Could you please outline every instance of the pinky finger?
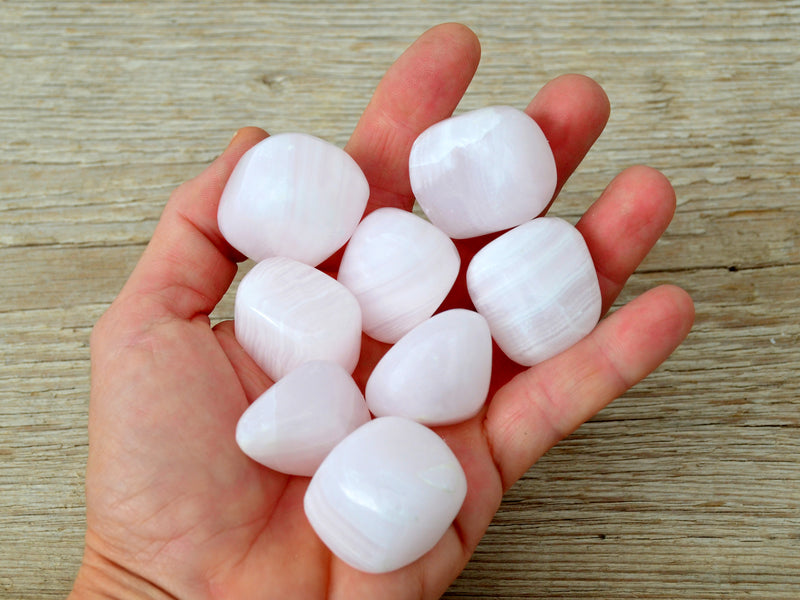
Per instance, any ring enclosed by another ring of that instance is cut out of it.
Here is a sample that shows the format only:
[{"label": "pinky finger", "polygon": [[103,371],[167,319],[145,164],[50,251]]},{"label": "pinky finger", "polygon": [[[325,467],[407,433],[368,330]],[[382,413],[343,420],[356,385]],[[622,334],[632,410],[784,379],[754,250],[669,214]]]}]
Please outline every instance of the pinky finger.
[{"label": "pinky finger", "polygon": [[521,373],[498,391],[489,406],[485,422],[485,432],[505,488],[509,487],[537,460],[550,448],[655,369],[672,353],[688,334],[694,318],[693,304],[687,293],[676,286],[661,286],[645,293],[600,322],[591,334],[566,351]]}]

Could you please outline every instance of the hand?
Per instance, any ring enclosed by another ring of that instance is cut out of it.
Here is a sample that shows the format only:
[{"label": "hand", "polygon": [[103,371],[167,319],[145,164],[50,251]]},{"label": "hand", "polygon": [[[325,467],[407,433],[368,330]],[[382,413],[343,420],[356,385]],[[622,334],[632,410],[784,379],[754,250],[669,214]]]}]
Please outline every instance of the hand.
[{"label": "hand", "polygon": [[[309,527],[301,503],[309,479],[283,475],[256,464],[239,451],[234,440],[235,424],[247,405],[272,384],[235,341],[231,321],[210,327],[209,314],[233,281],[241,257],[222,238],[216,224],[217,203],[230,172],[244,152],[267,135],[262,130],[250,128],[239,131],[223,154],[196,178],[173,192],[151,241],[123,290],[95,327],[91,338],[92,380],[89,420],[89,457],[86,481],[87,530],[84,560],[73,589],[73,598],[109,595],[194,598],[431,598],[440,596],[462,570],[498,508],[502,495],[543,453],[660,364],[686,336],[693,318],[692,303],[684,291],[667,285],[647,292],[602,321],[588,337],[554,358],[527,370],[500,359],[495,364],[490,402],[478,416],[467,422],[437,430],[458,456],[468,476],[468,494],[457,519],[434,549],[410,566],[384,575],[367,575],[350,568],[331,555]],[[370,210],[381,206],[412,207],[407,161],[411,143],[422,130],[452,113],[476,70],[480,51],[473,32],[452,23],[429,30],[400,57],[382,80],[346,148],[363,169],[371,185]],[[651,169],[635,166],[617,177],[578,223],[597,266],[605,310],[666,227],[674,209],[674,193],[664,177]],[[525,111],[544,129],[556,156],[560,188],[603,129],[610,109],[605,93],[592,81],[582,76],[562,76],[542,88]],[[362,383],[386,346],[365,338],[362,361],[354,375]],[[460,243],[465,263],[486,239]],[[465,301],[462,284],[446,301],[450,308]]]}]

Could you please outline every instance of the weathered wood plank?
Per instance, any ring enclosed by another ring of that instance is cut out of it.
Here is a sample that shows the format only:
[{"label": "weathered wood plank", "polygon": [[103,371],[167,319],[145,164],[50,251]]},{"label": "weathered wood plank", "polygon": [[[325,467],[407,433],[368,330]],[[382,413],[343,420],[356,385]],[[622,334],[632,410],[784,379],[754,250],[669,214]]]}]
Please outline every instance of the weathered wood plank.
[{"label": "weathered wood plank", "polygon": [[[419,33],[438,22],[459,20],[474,28],[483,41],[483,63],[460,109],[501,102],[522,107],[545,81],[564,72],[585,72],[604,85],[612,102],[612,117],[602,138],[562,194],[554,212],[574,221],[619,170],[643,162],[664,170],[675,186],[679,205],[673,224],[629,284],[619,303],[658,283],[675,283],[689,290],[697,305],[697,323],[687,342],[663,367],[550,452],[509,493],[491,529],[448,597],[693,598],[796,598],[800,582],[800,404],[796,374],[800,366],[799,160],[800,3],[795,0],[640,1],[613,0],[386,2],[145,2],[12,0],[0,3],[0,295],[0,594],[3,599],[64,598],[81,557],[89,332],[134,266],[173,187],[202,170],[241,125],[256,124],[275,132],[301,129],[343,145],[384,69]],[[215,318],[231,317],[232,294],[216,310]]]}]

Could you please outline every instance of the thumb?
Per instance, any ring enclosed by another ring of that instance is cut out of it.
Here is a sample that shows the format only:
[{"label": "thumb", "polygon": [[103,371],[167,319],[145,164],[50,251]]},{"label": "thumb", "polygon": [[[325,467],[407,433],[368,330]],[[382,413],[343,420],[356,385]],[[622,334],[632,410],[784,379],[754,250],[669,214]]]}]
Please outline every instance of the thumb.
[{"label": "thumb", "polygon": [[224,240],[217,224],[217,210],[222,191],[233,169],[243,154],[268,135],[260,128],[248,127],[238,131],[222,154],[199,175],[176,189],[167,203],[151,240],[119,296],[145,295],[176,317],[188,319],[196,315],[210,313],[229,287],[237,270],[236,263],[244,258]]}]

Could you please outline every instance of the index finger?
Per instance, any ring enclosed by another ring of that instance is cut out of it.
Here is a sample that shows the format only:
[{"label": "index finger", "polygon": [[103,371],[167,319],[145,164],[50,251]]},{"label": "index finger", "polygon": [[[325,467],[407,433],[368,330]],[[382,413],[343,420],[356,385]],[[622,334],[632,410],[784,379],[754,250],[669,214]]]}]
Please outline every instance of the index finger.
[{"label": "index finger", "polygon": [[428,127],[452,114],[467,88],[477,68],[480,56],[480,46],[477,38],[471,30],[461,24],[450,23],[437,26],[427,31],[408,48],[389,69],[379,84],[345,149],[356,161],[364,172],[370,185],[371,194],[366,212],[387,206],[410,210],[414,201],[408,174],[408,158],[413,141]]},{"label": "index finger", "polygon": [[237,162],[247,150],[267,136],[263,130],[253,127],[240,129],[223,153],[198,176],[182,185],[174,191],[165,207],[155,231],[141,258],[120,294],[120,298],[135,296],[148,296],[168,314],[188,319],[200,314],[205,315],[210,313],[227,290],[236,272],[236,262],[244,259],[224,239],[217,225],[217,208],[222,191]]}]

